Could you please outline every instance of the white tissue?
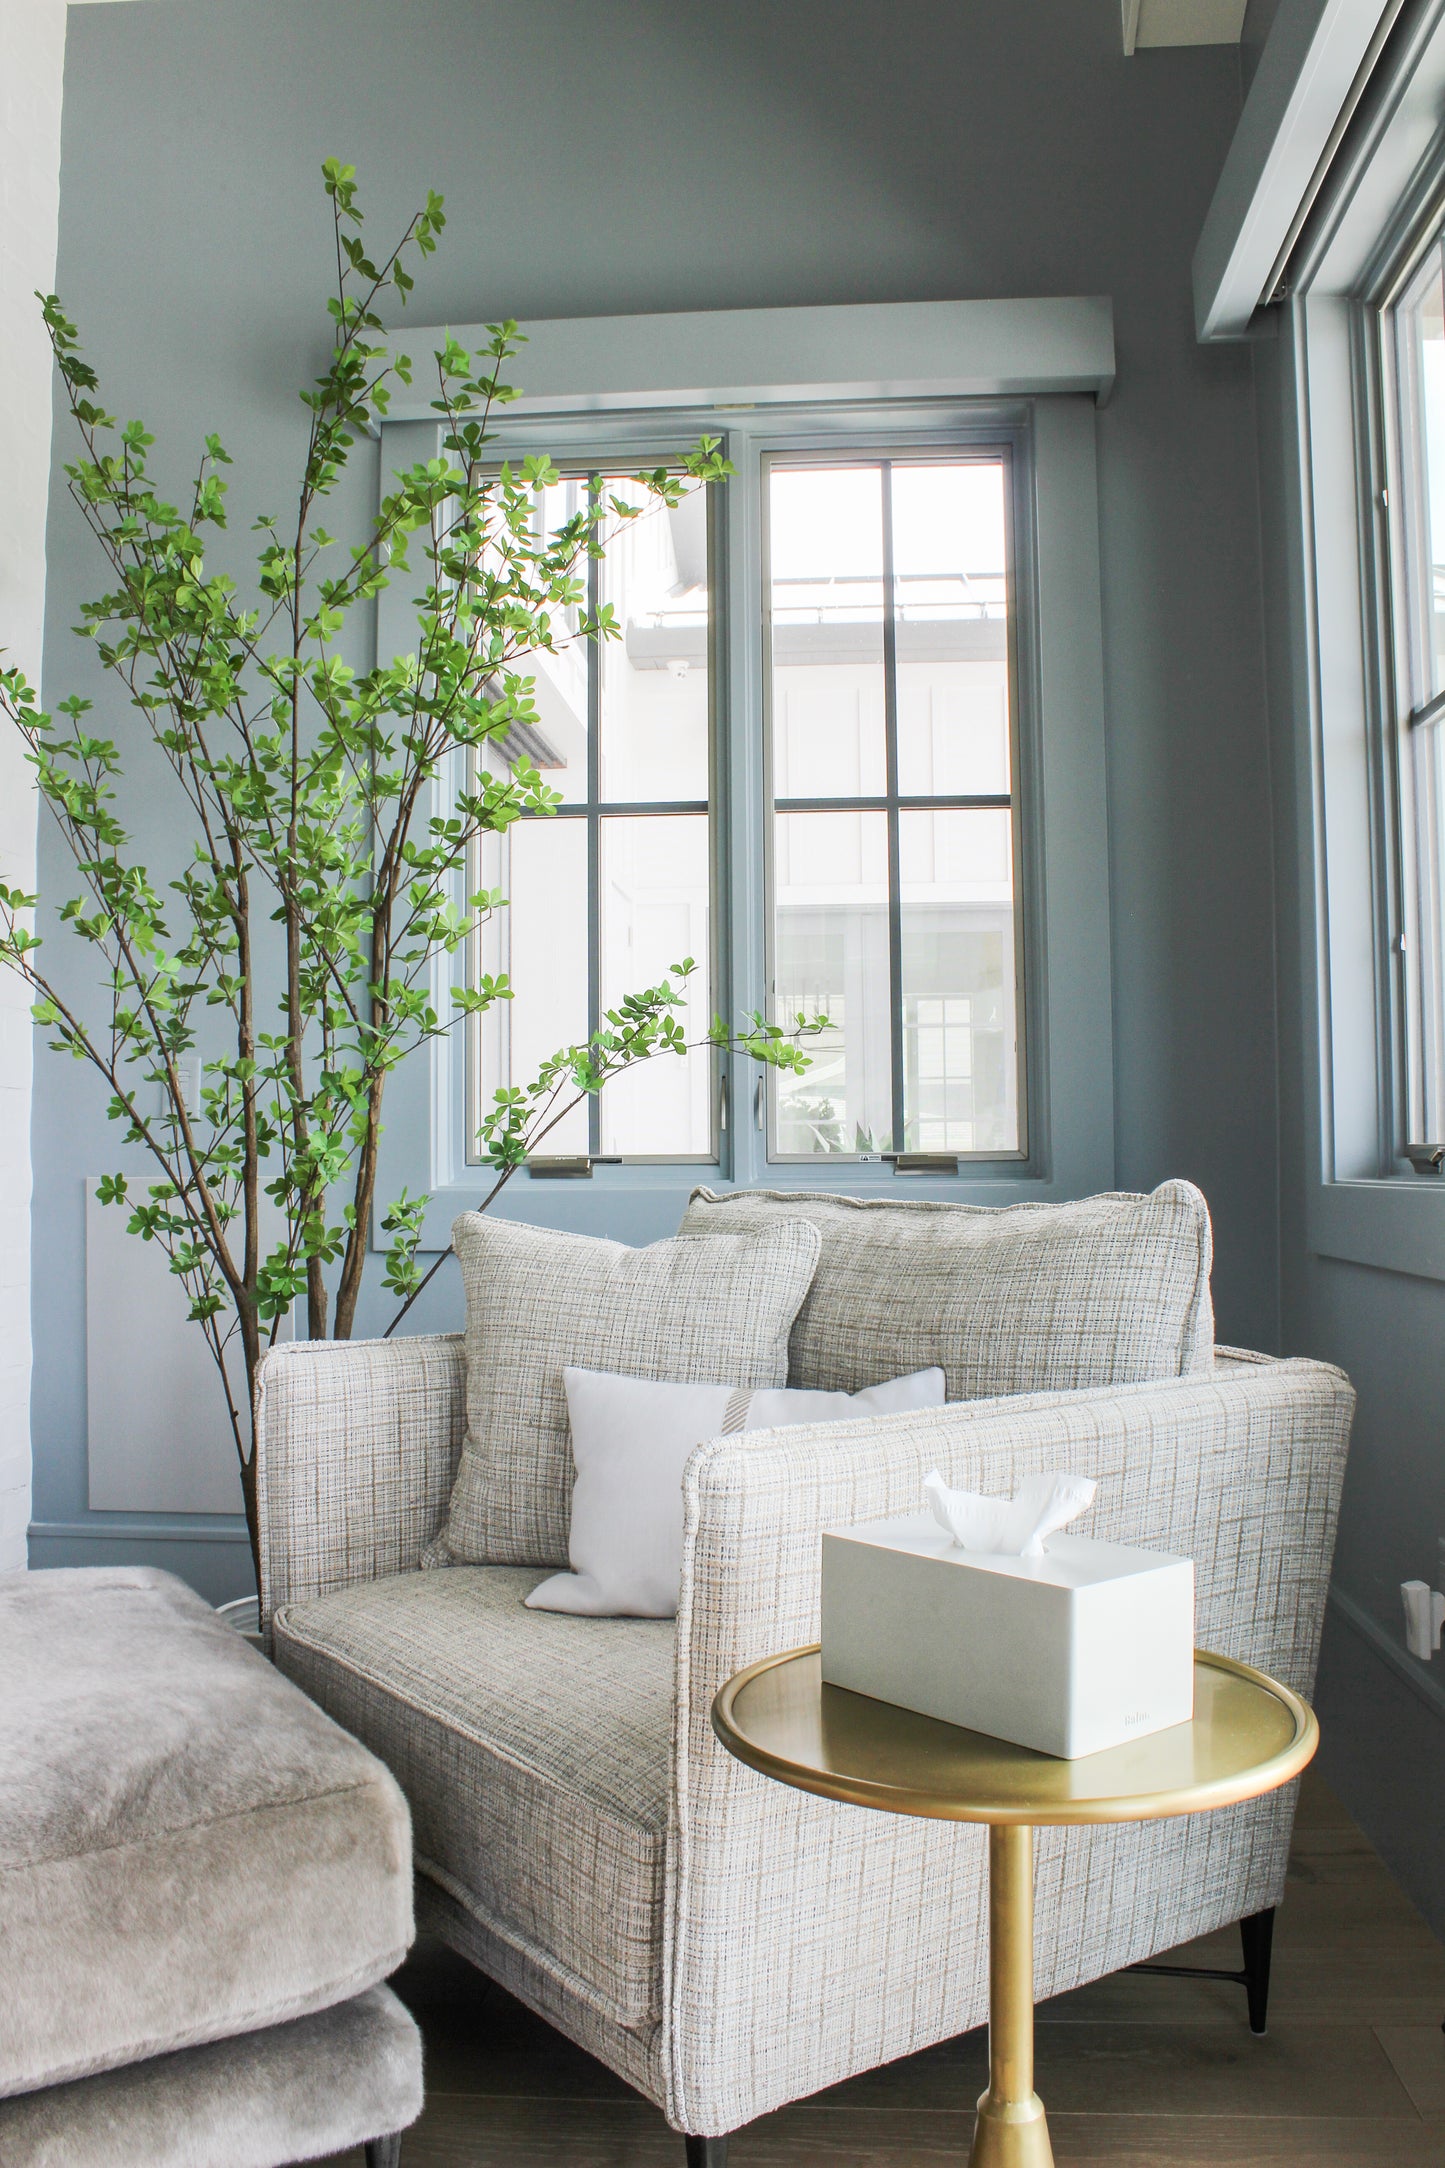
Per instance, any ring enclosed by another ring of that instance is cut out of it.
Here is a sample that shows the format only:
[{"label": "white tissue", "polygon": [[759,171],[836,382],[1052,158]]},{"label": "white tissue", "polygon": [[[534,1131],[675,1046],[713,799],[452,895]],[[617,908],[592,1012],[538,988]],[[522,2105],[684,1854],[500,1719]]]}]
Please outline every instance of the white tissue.
[{"label": "white tissue", "polygon": [[1030,1477],[1011,1501],[948,1488],[936,1470],[926,1476],[923,1488],[938,1524],[966,1551],[1032,1558],[1044,1556],[1047,1539],[1091,1505],[1097,1487],[1094,1480],[1061,1473]]}]

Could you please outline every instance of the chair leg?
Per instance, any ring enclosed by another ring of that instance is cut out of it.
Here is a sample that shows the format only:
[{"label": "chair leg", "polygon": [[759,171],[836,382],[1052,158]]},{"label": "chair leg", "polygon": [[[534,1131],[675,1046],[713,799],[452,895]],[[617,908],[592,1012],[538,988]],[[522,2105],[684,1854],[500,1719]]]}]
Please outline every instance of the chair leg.
[{"label": "chair leg", "polygon": [[726,2168],[728,2140],[726,2136],[707,2137],[687,2135],[685,2139],[686,2155],[686,2168]]},{"label": "chair leg", "polygon": [[364,2149],[365,2168],[400,2168],[402,2136],[399,2131],[367,2142]]},{"label": "chair leg", "polygon": [[1273,1907],[1240,1920],[1244,1972],[1250,2029],[1257,2037],[1266,2034],[1274,1915]]}]

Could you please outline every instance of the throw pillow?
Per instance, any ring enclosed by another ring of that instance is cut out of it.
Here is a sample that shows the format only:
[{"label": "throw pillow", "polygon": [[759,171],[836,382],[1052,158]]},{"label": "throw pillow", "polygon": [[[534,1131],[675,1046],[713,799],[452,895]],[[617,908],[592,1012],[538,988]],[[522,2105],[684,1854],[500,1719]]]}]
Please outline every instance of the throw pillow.
[{"label": "throw pillow", "polygon": [[836,1392],[734,1388],[724,1385],[657,1382],[568,1367],[564,1372],[576,1480],[572,1498],[569,1552],[573,1571],[548,1578],[525,1598],[533,1608],[596,1616],[672,1617],[676,1613],[683,1544],[682,1477],[688,1458],[699,1442],[729,1433],[942,1406],[944,1374],[936,1368],[850,1394]]},{"label": "throw pillow", "polygon": [[809,1218],[823,1239],[818,1267],[791,1334],[789,1382],[796,1386],[852,1391],[904,1371],[939,1363],[946,1371],[948,1400],[1132,1382],[1210,1368],[1212,1360],[1211,1235],[1206,1200],[1192,1184],[1175,1179],[1146,1195],[1110,1193],[1061,1204],[1024,1204],[995,1208],[929,1201],[860,1200],[807,1193],[695,1191],[682,1223],[683,1231],[758,1228],[777,1216]]},{"label": "throw pillow", "polygon": [[626,1370],[644,1377],[683,1381],[734,1376],[742,1386],[767,1387],[785,1384],[789,1328],[810,1281],[820,1243],[817,1231],[799,1216],[775,1215],[765,1225],[684,1233],[644,1248],[467,1213],[451,1230],[466,1290],[467,1431],[446,1521],[422,1562],[566,1565],[573,1471],[562,1370],[568,1365]]}]

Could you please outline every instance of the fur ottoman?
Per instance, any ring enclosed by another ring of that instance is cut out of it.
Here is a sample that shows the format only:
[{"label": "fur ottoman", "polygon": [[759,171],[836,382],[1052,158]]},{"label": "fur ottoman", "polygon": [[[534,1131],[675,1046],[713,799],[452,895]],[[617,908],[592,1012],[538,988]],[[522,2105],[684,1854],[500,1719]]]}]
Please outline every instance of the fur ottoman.
[{"label": "fur ottoman", "polygon": [[181,1582],[157,1570],[116,1568],[0,1575],[0,1966],[0,2158],[15,2163],[141,2162],[264,2168],[394,2132],[420,2111],[420,2048],[412,2021],[379,1982],[399,1964],[412,1937],[410,1829],[406,1802],[386,1769],[266,1663]]}]

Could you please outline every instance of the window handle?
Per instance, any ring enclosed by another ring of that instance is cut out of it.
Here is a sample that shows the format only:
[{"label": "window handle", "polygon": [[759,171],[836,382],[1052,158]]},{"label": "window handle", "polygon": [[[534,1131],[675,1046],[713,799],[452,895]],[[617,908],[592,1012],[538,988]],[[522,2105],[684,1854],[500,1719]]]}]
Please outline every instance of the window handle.
[{"label": "window handle", "polygon": [[883,1161],[892,1161],[894,1175],[952,1175],[958,1172],[959,1162],[956,1154],[915,1151],[903,1152],[888,1151],[878,1155]]},{"label": "window handle", "polygon": [[723,1072],[719,1077],[718,1114],[718,1124],[720,1132],[726,1132],[728,1128],[729,1105],[727,1073]]},{"label": "window handle", "polygon": [[584,1178],[590,1179],[594,1166],[622,1164],[622,1155],[556,1154],[538,1154],[529,1156],[525,1163],[529,1174],[533,1179]]},{"label": "window handle", "polygon": [[755,1127],[759,1132],[763,1131],[765,1124],[765,1088],[763,1076],[760,1074],[756,1082],[754,1098],[754,1115]]}]

